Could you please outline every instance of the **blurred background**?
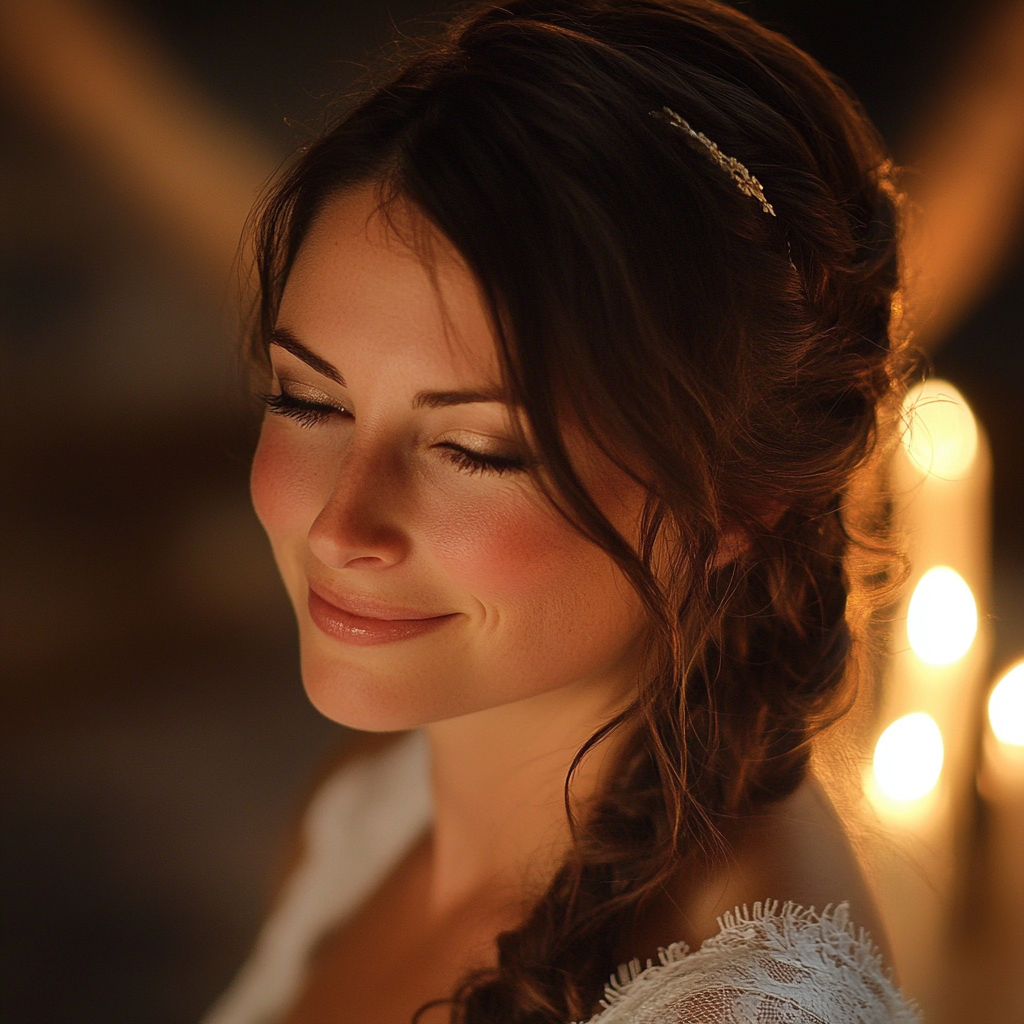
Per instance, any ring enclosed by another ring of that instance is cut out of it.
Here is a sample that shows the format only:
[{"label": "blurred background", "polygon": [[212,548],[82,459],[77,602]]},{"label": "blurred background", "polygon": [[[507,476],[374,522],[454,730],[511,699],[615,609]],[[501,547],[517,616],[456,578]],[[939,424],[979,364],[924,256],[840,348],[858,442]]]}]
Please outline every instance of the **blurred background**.
[{"label": "blurred background", "polygon": [[[343,734],[306,704],[299,682],[293,621],[248,500],[246,473],[256,434],[235,342],[239,285],[231,266],[243,221],[262,183],[321,123],[327,104],[353,88],[376,50],[397,34],[428,31],[439,4],[425,0],[2,0],[0,14],[0,348],[2,352],[3,538],[2,989],[2,1020],[27,1024],[182,1024],[196,1019],[238,968],[265,909],[282,840],[315,767]],[[992,456],[991,593],[979,601],[986,638],[983,688],[1024,653],[1024,232],[1024,5],[1018,0],[755,0],[740,6],[788,34],[854,87],[908,174],[919,227],[907,241],[915,272],[909,314],[936,373],[955,383],[987,434]],[[975,793],[963,816],[957,906],[945,947],[942,997],[930,996],[931,1020],[1022,1024],[1024,1011],[1024,893],[1005,880],[1024,873],[1024,851],[1005,815],[1024,817],[1024,804],[995,808]]]}]

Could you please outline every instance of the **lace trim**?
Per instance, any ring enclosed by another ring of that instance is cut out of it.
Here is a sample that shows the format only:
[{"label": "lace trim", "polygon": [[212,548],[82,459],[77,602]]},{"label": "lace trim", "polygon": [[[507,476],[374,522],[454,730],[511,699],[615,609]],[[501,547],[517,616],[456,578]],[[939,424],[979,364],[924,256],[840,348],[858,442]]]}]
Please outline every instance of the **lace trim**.
[{"label": "lace trim", "polygon": [[[600,1004],[603,1009],[585,1024],[615,1024],[627,1021],[618,1012],[626,1001],[647,1008],[660,995],[670,999],[687,995],[676,983],[692,975],[699,982],[700,968],[731,954],[778,954],[807,968],[815,968],[838,981],[852,973],[866,990],[873,1007],[886,1015],[872,1014],[872,1019],[891,1021],[895,1024],[921,1024],[920,1009],[899,993],[877,947],[863,928],[856,929],[849,918],[849,904],[829,905],[819,914],[792,902],[769,901],[755,903],[751,912],[745,905],[718,918],[719,932],[693,953],[685,943],[675,943],[659,950],[657,965],[649,959],[643,968],[638,958],[620,966],[610,979]],[[718,992],[729,988],[739,993],[750,992],[740,964],[734,977],[723,965],[712,971]],[[800,986],[814,1003],[814,990]]]}]

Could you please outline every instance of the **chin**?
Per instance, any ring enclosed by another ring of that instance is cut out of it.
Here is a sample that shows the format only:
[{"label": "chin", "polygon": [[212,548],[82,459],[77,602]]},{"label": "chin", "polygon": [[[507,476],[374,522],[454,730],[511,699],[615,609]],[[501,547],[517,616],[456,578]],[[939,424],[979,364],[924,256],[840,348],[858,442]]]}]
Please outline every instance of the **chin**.
[{"label": "chin", "polygon": [[302,651],[302,678],[306,694],[315,708],[327,718],[349,728],[370,732],[391,732],[408,730],[465,713],[471,709],[455,698],[449,679],[444,682],[408,665],[365,665],[353,660],[327,656],[321,651]]}]

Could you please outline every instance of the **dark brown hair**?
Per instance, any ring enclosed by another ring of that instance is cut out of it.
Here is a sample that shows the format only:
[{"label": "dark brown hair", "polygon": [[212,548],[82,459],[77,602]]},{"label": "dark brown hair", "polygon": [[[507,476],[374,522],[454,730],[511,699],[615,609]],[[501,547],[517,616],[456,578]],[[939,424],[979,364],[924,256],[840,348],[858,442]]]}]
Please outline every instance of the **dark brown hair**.
[{"label": "dark brown hair", "polygon": [[[857,529],[848,504],[853,476],[877,447],[881,409],[894,393],[890,315],[897,277],[895,200],[881,143],[849,93],[791,43],[724,5],[701,0],[513,0],[473,7],[436,43],[402,60],[385,81],[305,150],[272,192],[257,226],[261,296],[252,342],[263,359],[290,266],[324,203],[353,186],[376,183],[382,199],[410,202],[455,245],[475,275],[490,308],[507,388],[524,410],[541,456],[540,481],[565,515],[617,561],[650,612],[650,666],[629,709],[610,726],[628,733],[615,783],[575,826],[575,848],[519,930],[500,935],[497,969],[470,978],[453,999],[453,1017],[461,1022],[565,1022],[590,1015],[614,964],[614,946],[641,907],[685,864],[697,873],[715,857],[727,825],[792,792],[806,774],[811,735],[842,706],[851,648],[848,554]],[[620,535],[603,516],[573,470],[560,427],[569,417],[648,490],[639,545]],[[777,216],[770,216],[678,129],[649,114],[668,106],[756,174]],[[726,535],[744,537],[741,553],[723,565],[721,546]]]}]

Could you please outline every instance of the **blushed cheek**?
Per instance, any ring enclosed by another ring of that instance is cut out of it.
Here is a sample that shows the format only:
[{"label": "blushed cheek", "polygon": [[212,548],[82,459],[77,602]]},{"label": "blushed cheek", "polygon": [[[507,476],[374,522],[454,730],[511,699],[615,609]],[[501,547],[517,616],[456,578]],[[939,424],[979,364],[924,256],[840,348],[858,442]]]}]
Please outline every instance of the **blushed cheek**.
[{"label": "blushed cheek", "polygon": [[250,488],[253,505],[260,522],[271,537],[278,533],[289,518],[289,492],[288,481],[283,478],[287,463],[283,445],[274,441],[272,432],[264,425],[254,457],[250,475]]},{"label": "blushed cheek", "polygon": [[264,424],[251,469],[250,488],[254,508],[278,555],[291,542],[304,539],[330,493],[330,478],[304,448],[295,444],[287,426],[268,418]]},{"label": "blushed cheek", "polygon": [[584,578],[590,575],[596,562],[605,558],[602,553],[573,531],[563,519],[541,499],[521,495],[509,501],[493,501],[460,509],[458,514],[438,517],[431,527],[429,543],[452,579],[486,604],[495,603],[499,608],[535,601],[545,603],[555,599],[558,592],[579,585],[581,571]]}]

